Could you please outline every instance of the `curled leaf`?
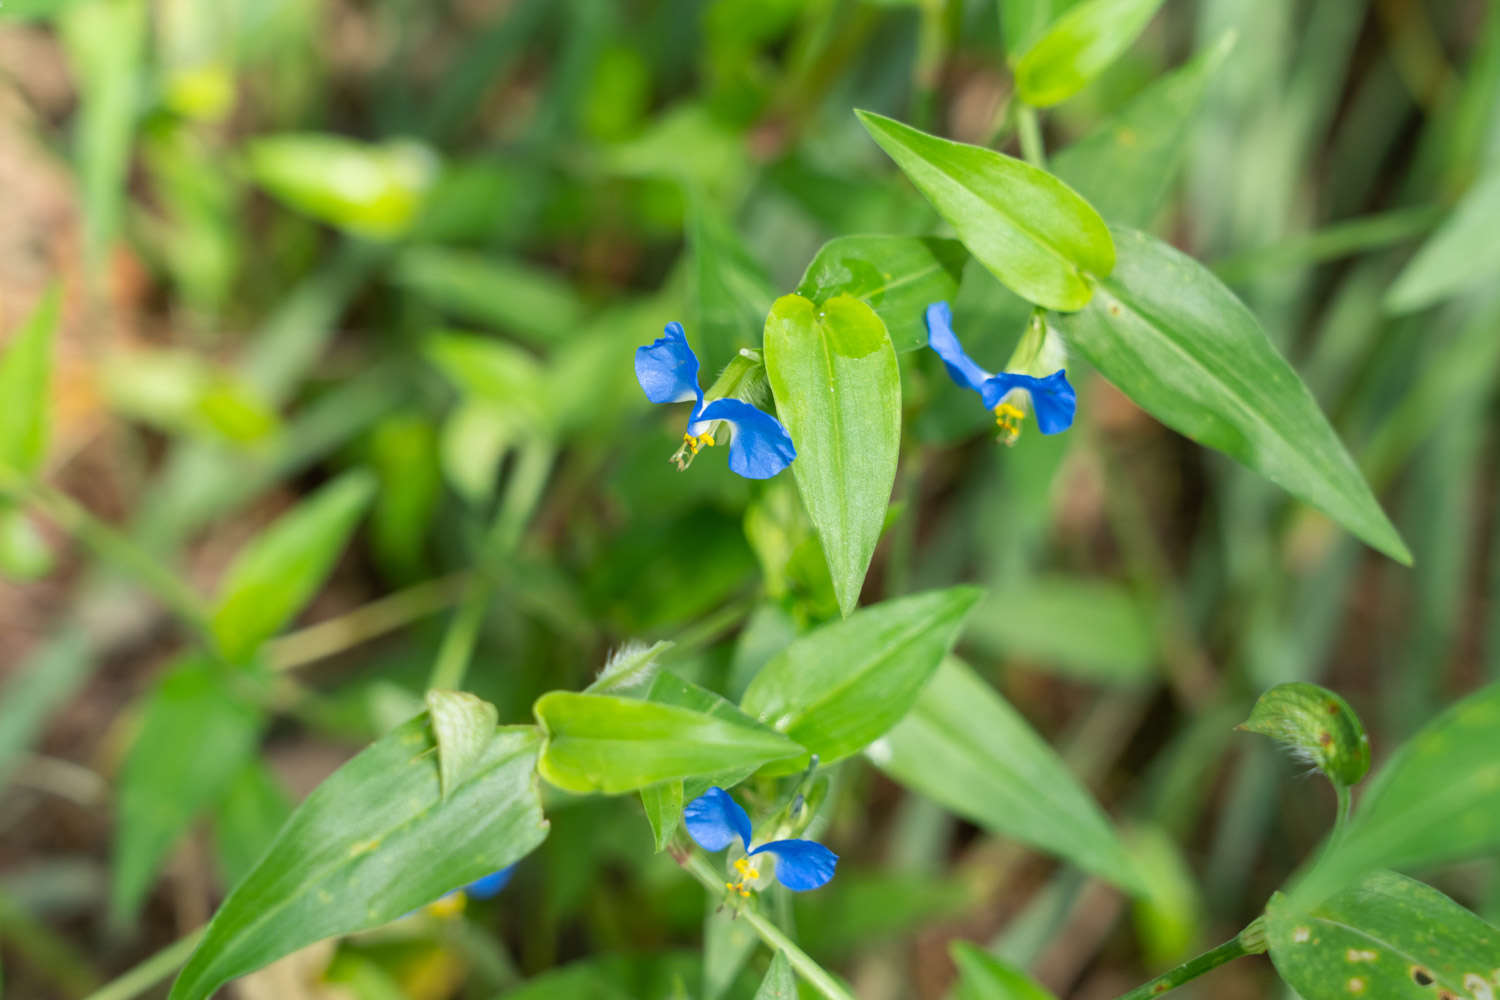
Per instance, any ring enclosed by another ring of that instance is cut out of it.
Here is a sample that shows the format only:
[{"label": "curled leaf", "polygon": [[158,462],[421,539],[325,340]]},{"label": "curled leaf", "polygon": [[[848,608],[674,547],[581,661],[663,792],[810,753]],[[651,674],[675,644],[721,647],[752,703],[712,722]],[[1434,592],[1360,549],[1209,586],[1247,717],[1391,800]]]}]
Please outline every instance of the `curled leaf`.
[{"label": "curled leaf", "polygon": [[1358,717],[1343,698],[1326,688],[1303,682],[1289,682],[1272,687],[1258,699],[1248,719],[1237,728],[1267,736],[1286,747],[1293,755],[1315,766],[1337,785],[1352,786],[1364,777],[1370,766],[1370,749],[1368,737]]}]

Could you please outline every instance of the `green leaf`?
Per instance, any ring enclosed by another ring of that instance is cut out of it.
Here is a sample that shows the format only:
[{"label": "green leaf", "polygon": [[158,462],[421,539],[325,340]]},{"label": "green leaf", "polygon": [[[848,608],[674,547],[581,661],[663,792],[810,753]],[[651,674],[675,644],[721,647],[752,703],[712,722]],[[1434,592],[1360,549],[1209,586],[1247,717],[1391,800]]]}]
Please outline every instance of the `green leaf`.
[{"label": "green leaf", "polygon": [[1018,97],[1034,107],[1047,107],[1061,102],[1077,93],[1127,49],[1144,29],[1161,5],[1162,0],[1086,0],[1064,14],[1015,62],[1015,78]]},{"label": "green leaf", "polygon": [[1365,790],[1348,828],[1298,891],[1298,897],[1311,902],[1364,871],[1390,867],[1420,867],[1482,855],[1500,847],[1500,742],[1495,735],[1500,728],[1500,684],[1489,686],[1449,708],[1399,748]]},{"label": "green leaf", "polygon": [[686,708],[621,697],[554,691],[539,698],[533,710],[548,736],[538,769],[547,782],[570,792],[619,794],[665,781],[802,756],[804,750],[781,735],[761,727],[740,724]]},{"label": "green leaf", "polygon": [[146,48],[150,27],[149,5],[143,0],[99,0],[68,4],[57,24],[78,94],[77,110],[73,116],[73,145],[84,225],[84,262],[91,278],[101,281],[109,250],[118,234],[125,209],[133,140],[142,103],[138,78],[146,72]]},{"label": "green leaf", "polygon": [[1344,699],[1331,690],[1306,682],[1288,682],[1271,687],[1258,698],[1248,719],[1236,728],[1266,736],[1281,744],[1300,760],[1313,764],[1336,784],[1350,787],[1362,779],[1370,766],[1369,739],[1359,718]]},{"label": "green leaf", "polygon": [[553,274],[516,261],[472,252],[427,246],[409,248],[397,258],[391,274],[393,283],[458,319],[481,323],[540,345],[555,344],[575,335],[586,310],[574,290]]},{"label": "green leaf", "polygon": [[986,597],[968,630],[968,640],[977,648],[996,655],[1034,661],[1040,669],[1101,683],[1140,684],[1158,677],[1161,658],[1150,608],[1126,587],[1113,581],[1055,576],[1028,580]]},{"label": "green leaf", "polygon": [[1500,169],[1478,181],[1465,195],[1446,222],[1422,246],[1397,278],[1387,294],[1385,305],[1391,312],[1402,313],[1417,310],[1470,288],[1493,286],[1495,276],[1500,273],[1500,242],[1494,239],[1494,221],[1500,217]]},{"label": "green leaf", "polygon": [[494,705],[466,692],[443,690],[427,690],[425,699],[438,751],[439,768],[442,793],[445,798],[471,778],[476,767],[483,764],[488,745],[498,725],[498,710]]},{"label": "green leaf", "polygon": [[654,850],[659,853],[670,844],[680,822],[684,803],[683,784],[682,780],[671,780],[642,788],[640,792],[643,807],[653,834]]},{"label": "green leaf", "polygon": [[169,1000],[203,1000],[221,985],[317,940],[370,928],[400,917],[456,888],[516,862],[538,845],[547,833],[534,776],[539,737],[532,727],[507,727],[496,732],[468,782],[442,796],[436,745],[427,717],[419,716],[379,739],[325,780],[299,807],[255,869],[225,900],[172,988]]},{"label": "green leaf", "polygon": [[214,820],[216,851],[223,882],[227,886],[235,885],[250,873],[293,811],[293,804],[275,776],[259,758],[252,757],[231,781],[227,792],[216,807]]},{"label": "green leaf", "polygon": [[959,980],[951,1000],[1055,1000],[1053,994],[1035,981],[1023,970],[969,942],[959,940],[950,944],[950,954],[959,972]]},{"label": "green leaf", "polygon": [[48,431],[48,405],[53,343],[59,315],[60,291],[55,284],[45,292],[30,316],[10,340],[0,359],[0,466],[28,475],[34,474],[40,467],[45,454]]},{"label": "green leaf", "polygon": [[1102,811],[1049,745],[1037,735],[1015,710],[966,665],[951,657],[943,663],[906,718],[866,753],[889,776],[997,835],[1007,836],[1062,858],[1128,891],[1143,892],[1133,861]]},{"label": "green leaf", "polygon": [[869,306],[847,295],[836,296],[819,307],[798,294],[778,298],[765,323],[764,362],[779,414],[798,452],[791,469],[810,518],[821,539],[841,611],[846,615],[857,605],[865,575],[880,535],[895,478],[901,431],[901,388],[897,359],[885,327]]},{"label": "green leaf", "polygon": [[924,310],[929,303],[954,299],[968,254],[957,240],[882,235],[859,235],[834,238],[823,245],[809,264],[795,292],[819,305],[838,294],[847,294],[867,304],[883,320],[897,352],[912,351],[927,344]]},{"label": "green leaf", "polygon": [[1012,61],[1029,49],[1042,35],[1053,16],[1053,0],[998,0],[998,5],[1002,39],[1007,57]]},{"label": "green leaf", "polygon": [[1005,285],[1034,303],[1056,310],[1077,310],[1088,303],[1093,292],[1085,275],[1106,276],[1114,269],[1115,251],[1108,228],[1095,210],[1066,184],[1035,166],[990,150],[937,138],[875,113],[856,111],[864,127],[953,228],[969,251]]},{"label": "green leaf", "polygon": [[1309,911],[1298,910],[1286,896],[1275,894],[1266,910],[1269,953],[1278,973],[1305,1000],[1348,1000],[1362,996],[1377,1000],[1491,1000],[1500,984],[1500,931],[1432,888],[1392,872],[1376,871]]},{"label": "green leaf", "polygon": [[708,370],[718,369],[738,348],[752,346],[775,294],[762,266],[750,255],[730,222],[704,194],[694,194],[689,197],[687,236],[692,255],[693,296],[695,333],[704,349],[704,364]]},{"label": "green leaf", "polygon": [[1158,79],[1084,137],[1051,159],[1051,171],[1085,198],[1110,222],[1144,229],[1156,218],[1186,153],[1198,112],[1211,82],[1236,42],[1232,30],[1180,68]]},{"label": "green leaf", "polygon": [[1114,275],[1100,282],[1093,302],[1082,312],[1054,319],[1070,344],[1119,389],[1168,426],[1203,444],[1223,451],[1333,517],[1375,548],[1408,565],[1410,554],[1303,382],[1276,350],[1252,313],[1207,269],[1188,256],[1146,234],[1117,226],[1114,231],[1121,259]]},{"label": "green leaf", "polygon": [[431,149],[406,139],[377,146],[330,134],[291,133],[257,138],[249,145],[248,166],[253,179],[278,199],[297,210],[336,227],[369,238],[385,240],[398,238],[411,226],[438,172],[438,162]]},{"label": "green leaf", "polygon": [[[685,708],[757,730],[771,731],[732,702],[720,695],[667,671],[662,671],[655,677],[646,697],[653,702]],[[686,801],[691,801],[713,786],[732,788],[755,772],[760,764],[741,764],[731,768],[690,778],[684,782],[683,796]]]},{"label": "green leaf", "polygon": [[783,952],[777,950],[766,974],[755,994],[754,1000],[797,1000],[798,996],[797,986],[790,963]]},{"label": "green leaf", "polygon": [[163,349],[159,350],[133,350],[107,359],[102,367],[103,387],[112,408],[128,417],[142,421],[172,434],[192,434],[234,443],[262,442],[278,428],[278,417],[272,408],[246,383],[197,354],[182,350]]},{"label": "green leaf", "polygon": [[[802,744],[826,765],[856,753],[882,735],[905,716],[956,640],[965,616],[983,593],[972,587],[958,587],[890,600],[823,627],[793,642],[763,667],[746,690],[741,708]],[[787,773],[806,766],[806,757],[767,768],[770,773]]]},{"label": "green leaf", "polygon": [[224,575],[210,626],[224,656],[239,663],[249,658],[258,647],[292,619],[322,585],[374,494],[374,478],[358,469],[325,486],[282,517],[242,549]]},{"label": "green leaf", "polygon": [[263,719],[253,703],[231,685],[232,678],[222,668],[202,658],[190,658],[166,673],[146,703],[139,734],[127,755],[121,772],[110,905],[112,920],[120,927],[132,920],[171,848],[254,755]]}]

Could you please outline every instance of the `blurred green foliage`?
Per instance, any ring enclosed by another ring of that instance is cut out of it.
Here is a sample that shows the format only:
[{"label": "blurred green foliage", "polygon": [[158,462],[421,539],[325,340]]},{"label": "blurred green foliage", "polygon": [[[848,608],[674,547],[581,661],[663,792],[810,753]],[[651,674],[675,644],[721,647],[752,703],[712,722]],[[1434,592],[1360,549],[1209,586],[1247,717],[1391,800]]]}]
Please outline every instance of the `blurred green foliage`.
[{"label": "blurred green foliage", "polygon": [[[224,907],[177,995],[191,995],[279,955],[257,928],[350,933],[296,976],[303,997],[334,983],[358,998],[775,997],[826,965],[868,998],[1033,996],[1114,993],[1242,927],[1299,870],[1301,888],[1273,904],[1267,931],[1275,967],[1309,1000],[1345,975],[1295,938],[1306,912],[1370,926],[1395,948],[1418,923],[1460,928],[1432,983],[1478,1000],[1463,950],[1493,931],[1437,892],[1396,875],[1371,876],[1391,906],[1314,890],[1381,864],[1421,873],[1495,847],[1494,689],[1442,708],[1500,673],[1495,471],[1500,272],[1492,231],[1500,177],[1500,15],[1490,3],[1296,0],[507,0],[224,0],[6,0],[0,7],[0,177],[62,176],[66,207],[39,225],[16,196],[13,225],[47,272],[0,240],[0,643],[0,979],[16,997],[79,997],[145,961],[101,996],[162,995],[211,911]],[[668,466],[682,419],[642,400],[629,358],[673,319],[685,322],[708,382],[793,302],[823,340],[766,354],[779,415],[794,430],[869,417],[870,439],[808,446],[789,476],[747,483],[713,449],[682,474]],[[713,780],[741,785],[753,814],[790,822],[808,749],[843,764],[807,786],[811,831],[844,859],[828,887],[731,918],[674,863],[680,809]],[[1022,294],[1079,312],[1053,320],[1074,346],[1080,420],[1069,434],[996,447],[983,414],[924,347],[921,307],[946,298],[975,358],[1005,359],[1032,312]],[[1369,728],[1377,774],[1319,873],[1305,871],[1335,810],[1329,795],[1235,728],[1265,687],[1314,680],[1341,691]],[[405,911],[524,855],[510,888],[455,917]],[[1500,918],[1500,874],[1491,858],[1434,877],[1482,918]],[[1038,213],[1085,231],[1044,266],[1010,238]],[[468,701],[441,701],[435,735],[409,719],[458,686],[494,705],[502,727]],[[788,377],[822,359],[843,371],[831,400]],[[1129,305],[1148,354],[1125,351],[1110,311]],[[1314,503],[1407,567],[1382,559],[1295,496]],[[974,159],[965,191],[932,163]],[[1269,965],[1223,971],[1269,991]],[[1421,980],[1374,963],[1395,996]],[[1014,154],[1000,164],[933,135]],[[632,639],[675,641],[613,660]]]}]

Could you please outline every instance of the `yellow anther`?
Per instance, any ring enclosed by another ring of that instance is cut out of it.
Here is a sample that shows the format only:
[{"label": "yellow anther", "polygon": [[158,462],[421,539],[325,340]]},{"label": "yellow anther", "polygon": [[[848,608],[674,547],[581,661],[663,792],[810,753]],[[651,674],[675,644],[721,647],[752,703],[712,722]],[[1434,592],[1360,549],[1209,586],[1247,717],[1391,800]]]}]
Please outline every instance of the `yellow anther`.
[{"label": "yellow anther", "polygon": [[690,454],[695,456],[703,447],[710,447],[714,445],[713,437],[708,433],[695,436],[690,434],[684,434],[684,443]]},{"label": "yellow anther", "polygon": [[1011,403],[1001,402],[993,409],[996,416],[996,424],[1000,431],[999,439],[1007,445],[1013,445],[1019,437],[1021,430],[1021,424],[1025,417],[1025,411]]},{"label": "yellow anther", "polygon": [[726,882],[726,888],[733,892],[737,892],[743,897],[749,897],[751,893],[750,887],[746,884],[761,877],[759,871],[751,865],[747,858],[741,857],[734,861],[733,866],[740,877],[736,882]]},{"label": "yellow anther", "polygon": [[466,902],[466,894],[460,890],[445,896],[429,904],[425,908],[427,913],[437,918],[452,918],[463,912]]}]

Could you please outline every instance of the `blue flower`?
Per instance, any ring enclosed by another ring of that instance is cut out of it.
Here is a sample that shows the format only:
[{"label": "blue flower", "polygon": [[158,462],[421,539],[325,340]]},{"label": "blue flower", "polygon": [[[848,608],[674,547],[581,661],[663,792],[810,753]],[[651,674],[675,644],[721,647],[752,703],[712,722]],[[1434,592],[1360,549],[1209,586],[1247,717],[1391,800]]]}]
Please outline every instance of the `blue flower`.
[{"label": "blue flower", "polygon": [[511,865],[483,877],[457,889],[452,890],[425,907],[429,914],[439,917],[450,917],[455,916],[462,911],[468,898],[481,899],[489,899],[499,894],[509,884],[516,865]]},{"label": "blue flower", "polygon": [[682,446],[672,458],[680,470],[686,468],[701,448],[715,445],[713,432],[720,421],[732,427],[729,464],[733,472],[749,479],[766,479],[778,474],[797,456],[788,432],[776,418],[737,398],[718,398],[705,403],[698,379],[699,362],[688,344],[681,323],[667,323],[664,336],[635,351],[636,376],[647,398],[654,404],[694,401]]},{"label": "blue flower", "polygon": [[[981,368],[967,356],[952,328],[951,310],[946,300],[930,304],[926,311],[929,345],[942,359],[952,379],[958,384],[979,394],[985,407],[993,411],[1004,442],[1012,445],[1018,437],[1029,405],[1034,411],[1042,434],[1054,434],[1067,430],[1073,422],[1076,406],[1076,395],[1061,366],[1042,378],[1022,370],[993,374]],[[1062,360],[1059,341],[1047,335],[1044,324],[1033,321],[1010,363],[1015,368],[1045,370]]]},{"label": "blue flower", "polygon": [[733,862],[739,881],[726,883],[726,888],[748,898],[752,883],[761,876],[750,859],[761,854],[769,854],[776,858],[775,877],[782,885],[794,891],[804,891],[820,887],[833,878],[838,857],[831,850],[813,841],[801,839],[774,840],[751,850],[751,823],[745,811],[721,788],[714,786],[688,804],[683,811],[684,823],[690,836],[703,849],[715,852],[726,848],[738,837],[747,854]]}]

